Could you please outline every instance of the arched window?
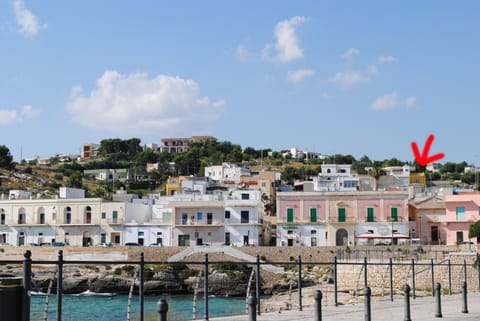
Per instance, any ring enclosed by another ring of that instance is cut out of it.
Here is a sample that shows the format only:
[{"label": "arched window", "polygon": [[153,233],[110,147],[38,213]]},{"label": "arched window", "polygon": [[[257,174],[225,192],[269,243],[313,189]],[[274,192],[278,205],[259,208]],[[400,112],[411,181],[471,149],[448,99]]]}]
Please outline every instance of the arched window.
[{"label": "arched window", "polygon": [[88,206],[85,208],[84,217],[84,224],[91,224],[92,219],[92,215],[91,208],[92,207]]},{"label": "arched window", "polygon": [[71,224],[71,209],[70,207],[66,207],[64,211],[64,220],[65,224]]},{"label": "arched window", "polygon": [[43,207],[39,207],[41,208],[38,208],[37,213],[37,223],[39,224],[43,224],[47,223],[45,221],[45,212]]},{"label": "arched window", "polygon": [[18,218],[17,223],[20,224],[26,224],[26,216],[25,209],[23,207],[18,210]]},{"label": "arched window", "polygon": [[6,217],[5,210],[2,208],[0,208],[0,225],[2,225],[6,224]]}]

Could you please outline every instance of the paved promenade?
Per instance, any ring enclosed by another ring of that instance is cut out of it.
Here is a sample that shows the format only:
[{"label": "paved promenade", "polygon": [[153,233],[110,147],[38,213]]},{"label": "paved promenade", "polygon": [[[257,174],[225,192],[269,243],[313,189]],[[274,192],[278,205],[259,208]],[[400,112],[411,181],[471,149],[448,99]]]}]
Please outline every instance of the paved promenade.
[{"label": "paved promenade", "polygon": [[[441,297],[442,305],[442,318],[435,317],[436,307],[435,297],[410,298],[410,303],[411,311],[410,316],[412,321],[441,320],[480,320],[480,293],[469,293],[467,299],[469,313],[461,313],[462,309],[462,298],[461,294],[447,295]],[[396,297],[394,302],[388,301],[382,301],[372,302],[371,307],[371,321],[404,321],[404,302],[402,297]],[[365,320],[364,309],[364,302],[353,305],[342,305],[337,307],[331,306],[322,306],[322,321],[348,321]],[[283,311],[280,313],[266,313],[256,317],[258,321],[270,320],[281,321],[313,320],[313,311],[310,306],[302,311]],[[211,318],[212,321],[248,321],[248,316],[244,315],[243,316],[216,318]]]}]

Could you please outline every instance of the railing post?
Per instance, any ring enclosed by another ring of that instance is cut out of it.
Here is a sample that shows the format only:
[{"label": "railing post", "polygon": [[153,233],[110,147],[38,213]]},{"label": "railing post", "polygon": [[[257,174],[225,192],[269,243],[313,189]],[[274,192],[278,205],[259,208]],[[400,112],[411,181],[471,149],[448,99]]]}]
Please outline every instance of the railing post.
[{"label": "railing post", "polygon": [[334,304],[337,308],[338,304],[338,294],[337,279],[337,275],[338,269],[337,265],[338,265],[337,261],[337,257],[335,255],[334,260]]},{"label": "railing post", "polygon": [[415,263],[414,259],[410,260],[412,261],[412,283],[413,295],[413,299],[416,299],[416,294],[415,290],[416,286],[415,277]]},{"label": "railing post", "polygon": [[205,254],[204,273],[204,320],[207,321],[209,320],[208,303],[208,297],[209,293],[208,288],[209,287],[208,282],[208,275],[209,271],[208,266],[208,254]]},{"label": "railing post", "polygon": [[434,274],[434,262],[432,258],[431,261],[431,276],[432,292],[432,296],[435,296],[435,291]]},{"label": "railing post", "polygon": [[145,283],[144,276],[144,269],[145,265],[144,262],[144,252],[141,252],[140,257],[140,268],[139,293],[140,317],[140,321],[144,321],[144,281]]},{"label": "railing post", "polygon": [[164,299],[160,299],[157,304],[157,321],[167,321],[168,304],[166,300]]},{"label": "railing post", "polygon": [[464,313],[468,313],[467,298],[467,282],[465,281],[462,286],[462,296],[463,300],[462,311],[460,312]]},{"label": "railing post", "polygon": [[410,286],[407,284],[405,284],[404,289],[404,321],[411,321],[410,304]]},{"label": "railing post", "polygon": [[63,283],[62,285],[63,277],[63,252],[61,249],[58,253],[57,270],[57,317],[57,321],[61,321],[62,319],[62,301]]},{"label": "railing post", "polygon": [[364,286],[365,288],[368,286],[368,282],[367,265],[367,257],[364,257]]},{"label": "railing post", "polygon": [[22,321],[30,321],[30,294],[29,292],[31,288],[31,251],[27,250],[24,254],[23,267],[23,284],[22,307]]},{"label": "railing post", "polygon": [[442,318],[441,303],[441,287],[440,283],[437,283],[436,286],[436,308],[435,317]]},{"label": "railing post", "polygon": [[449,295],[452,295],[452,291],[451,284],[452,286],[451,273],[451,261],[452,260],[448,259],[448,274],[449,290]]},{"label": "railing post", "polygon": [[390,272],[389,276],[390,282],[390,298],[393,303],[394,298],[393,300],[393,261],[391,257],[389,259]]},{"label": "railing post", "polygon": [[314,321],[322,321],[322,308],[321,303],[322,305],[322,293],[320,290],[316,290],[314,296]]},{"label": "railing post", "polygon": [[371,321],[371,291],[370,287],[365,287],[364,291],[365,299],[364,306],[365,304],[364,310],[365,308],[365,321]]},{"label": "railing post", "polygon": [[257,299],[255,296],[251,295],[248,299],[248,321],[256,321],[257,319],[256,311]]},{"label": "railing post", "polygon": [[302,303],[302,266],[301,256],[298,256],[298,299],[299,311],[301,311],[303,310]]},{"label": "railing post", "polygon": [[256,260],[256,289],[257,307],[257,314],[259,315],[261,314],[260,307],[260,286],[261,282],[260,271],[260,258],[258,254],[257,253]]},{"label": "railing post", "polygon": [[480,290],[480,259],[477,253],[477,268],[478,282],[479,292]]}]

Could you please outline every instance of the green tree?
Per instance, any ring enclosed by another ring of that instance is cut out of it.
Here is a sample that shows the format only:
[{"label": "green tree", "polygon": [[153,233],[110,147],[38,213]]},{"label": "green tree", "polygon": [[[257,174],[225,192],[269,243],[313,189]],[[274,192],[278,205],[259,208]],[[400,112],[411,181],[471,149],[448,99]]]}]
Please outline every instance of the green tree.
[{"label": "green tree", "polygon": [[477,244],[480,244],[480,221],[478,221],[470,225],[469,230],[468,237],[471,238],[477,237]]},{"label": "green tree", "polygon": [[66,184],[68,186],[66,187],[78,188],[82,188],[83,184],[83,176],[81,172],[79,171],[74,171],[69,177]]},{"label": "green tree", "polygon": [[13,168],[13,164],[12,162],[13,158],[8,147],[4,145],[0,145],[0,168],[10,169]]}]

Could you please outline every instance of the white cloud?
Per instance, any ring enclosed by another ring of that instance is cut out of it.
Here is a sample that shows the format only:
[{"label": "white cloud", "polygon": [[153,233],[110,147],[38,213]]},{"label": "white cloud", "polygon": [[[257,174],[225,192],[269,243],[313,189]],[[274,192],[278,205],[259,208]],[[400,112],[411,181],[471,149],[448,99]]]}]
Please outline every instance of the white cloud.
[{"label": "white cloud", "polygon": [[40,110],[32,107],[31,105],[26,105],[21,108],[19,112],[18,111],[13,109],[11,110],[0,110],[0,125],[10,125],[23,121],[23,120],[28,118],[32,118],[36,116],[40,113]]},{"label": "white cloud", "polygon": [[349,60],[354,59],[352,58],[360,53],[360,51],[358,49],[354,48],[349,48],[342,56],[343,59]]},{"label": "white cloud", "polygon": [[391,92],[393,93],[383,95],[379,97],[372,103],[371,108],[374,110],[387,110],[396,108],[398,104],[398,97],[396,92]]},{"label": "white cloud", "polygon": [[236,49],[235,53],[238,60],[242,62],[245,62],[248,58],[250,54],[247,48],[243,45],[239,45]]},{"label": "white cloud", "polygon": [[387,64],[392,63],[396,61],[396,58],[390,55],[391,56],[379,56],[377,60],[379,64]]},{"label": "white cloud", "polygon": [[376,74],[378,73],[378,69],[377,65],[373,64],[368,67],[368,72],[370,72],[372,74]]},{"label": "white cloud", "polygon": [[407,98],[405,102],[405,107],[407,108],[411,108],[415,107],[416,103],[416,97],[412,96],[411,96]]},{"label": "white cloud", "polygon": [[326,92],[322,92],[320,95],[320,97],[324,100],[330,100],[332,97]]},{"label": "white cloud", "polygon": [[337,72],[334,76],[329,79],[330,81],[331,82],[339,84],[342,88],[346,88],[354,86],[362,82],[368,81],[370,79],[358,72],[350,71],[346,71],[344,72]]},{"label": "white cloud", "polygon": [[172,76],[160,75],[150,79],[146,73],[121,74],[116,71],[105,71],[103,75],[97,80],[95,88],[89,93],[84,95],[80,87],[73,87],[66,109],[70,112],[75,122],[90,128],[103,129],[113,132],[131,133],[164,132],[189,134],[202,131],[210,128],[213,122],[220,118],[224,103],[223,101],[211,101],[208,96],[201,97],[199,85],[195,81]]},{"label": "white cloud", "polygon": [[[275,45],[267,44],[263,47],[262,54],[263,58],[269,61],[273,61],[288,62],[294,60],[303,58],[303,52],[300,46],[296,32],[296,28],[308,20],[308,18],[301,16],[296,16],[286,20],[281,21],[275,26],[274,35],[276,41]],[[272,54],[275,48],[275,52],[272,56]]]},{"label": "white cloud", "polygon": [[297,83],[301,81],[306,77],[311,76],[314,74],[314,70],[310,69],[299,69],[301,70],[289,71],[287,76],[288,80],[294,83]]},{"label": "white cloud", "polygon": [[14,110],[0,110],[0,125],[9,125],[14,123],[18,121],[17,114],[18,113]]},{"label": "white cloud", "polygon": [[36,116],[40,113],[40,110],[32,107],[31,105],[26,105],[22,107],[21,110],[20,114],[25,118],[32,118]]},{"label": "white cloud", "polygon": [[24,2],[21,0],[14,0],[13,2],[15,18],[17,24],[20,28],[20,32],[29,37],[34,37],[39,31],[43,27],[39,23],[37,18],[30,10],[26,8]]}]

